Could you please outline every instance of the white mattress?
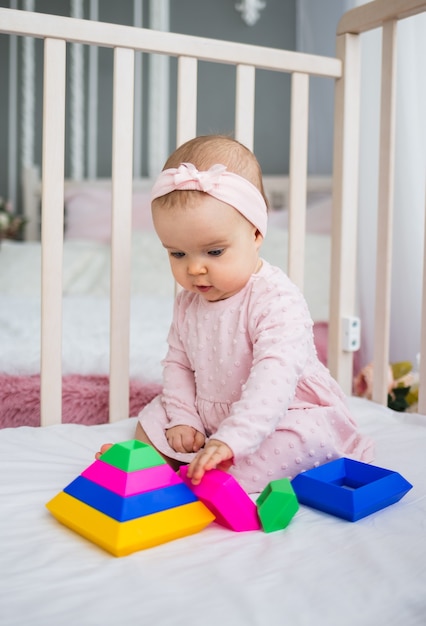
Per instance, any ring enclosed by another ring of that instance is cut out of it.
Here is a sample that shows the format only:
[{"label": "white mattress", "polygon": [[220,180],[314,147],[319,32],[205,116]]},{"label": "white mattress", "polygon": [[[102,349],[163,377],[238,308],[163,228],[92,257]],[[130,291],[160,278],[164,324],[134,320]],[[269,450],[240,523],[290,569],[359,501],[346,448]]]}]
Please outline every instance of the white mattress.
[{"label": "white mattress", "polygon": [[0,430],[0,623],[9,626],[114,626],[121,624],[151,624],[157,626],[215,626],[224,623],[234,626],[295,624],[302,626],[344,625],[349,626],[420,626],[426,624],[426,480],[425,476],[426,416],[394,413],[365,400],[351,399],[351,406],[363,431],[376,440],[376,465],[400,472],[414,487],[398,503],[353,523],[302,506],[286,530],[266,534],[261,531],[235,533],[214,523],[200,533],[120,558],[115,558],[60,524],[45,510],[45,503],[92,463],[94,452],[106,441],[121,441],[134,437],[134,419],[101,426],[62,425],[41,429],[21,428]]}]

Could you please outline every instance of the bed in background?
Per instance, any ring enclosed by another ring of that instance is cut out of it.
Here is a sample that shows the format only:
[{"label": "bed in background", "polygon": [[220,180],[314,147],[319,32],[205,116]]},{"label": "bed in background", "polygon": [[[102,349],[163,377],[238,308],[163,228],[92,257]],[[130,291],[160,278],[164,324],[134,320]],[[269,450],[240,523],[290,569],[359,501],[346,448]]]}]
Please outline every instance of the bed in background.
[{"label": "bed in background", "polygon": [[[132,439],[136,420],[129,417],[129,380],[156,381],[161,346],[152,329],[167,325],[172,293],[158,294],[158,286],[168,274],[165,256],[155,257],[153,233],[146,227],[132,233],[131,101],[134,48],[177,55],[180,71],[177,144],[196,134],[196,62],[193,52],[237,65],[236,136],[252,148],[254,109],[254,66],[269,67],[292,73],[293,103],[288,226],[279,212],[272,214],[270,255],[283,252],[273,237],[288,243],[287,269],[294,280],[303,287],[310,262],[318,267],[318,245],[309,263],[309,236],[321,239],[330,256],[330,298],[325,305],[329,327],[328,358],[332,372],[349,394],[352,385],[353,352],[345,348],[341,321],[356,314],[355,259],[358,106],[358,33],[384,23],[384,52],[392,52],[397,19],[426,10],[426,3],[415,0],[377,1],[345,14],[339,26],[336,58],[329,59],[121,27],[0,9],[0,31],[45,37],[45,98],[42,200],[42,243],[3,243],[0,255],[13,259],[28,279],[18,288],[11,274],[0,274],[3,289],[15,306],[5,321],[8,337],[23,332],[20,315],[24,306],[36,326],[41,305],[41,401],[42,427],[0,428],[0,546],[2,557],[0,576],[0,620],[5,626],[112,625],[133,621],[169,625],[228,622],[237,626],[292,623],[301,625],[345,623],[351,626],[421,626],[426,620],[426,545],[424,540],[426,511],[425,451],[426,445],[426,367],[420,360],[419,413],[395,413],[386,407],[389,315],[387,274],[391,265],[379,263],[383,289],[378,289],[374,402],[350,396],[349,403],[362,431],[375,439],[377,465],[400,473],[414,487],[398,502],[353,524],[302,505],[286,531],[234,533],[214,523],[198,534],[117,559],[56,522],[44,505],[91,463],[95,452],[103,442]],[[115,47],[114,142],[111,243],[67,239],[63,247],[63,129],[65,46],[61,38]],[[306,154],[308,74],[328,74],[336,80],[335,162],[331,234],[306,233]],[[108,400],[110,423],[90,426],[60,423],[62,400],[62,374],[73,371],[72,363],[62,367],[61,344],[72,358],[77,326],[81,334],[90,315],[99,336],[93,356],[104,355],[96,370],[109,378]],[[383,216],[389,216],[392,178],[392,139],[394,54],[384,54],[382,132],[387,150],[382,150],[379,202]],[[389,236],[383,232],[378,254],[388,253]],[[38,258],[42,267],[41,295],[33,291],[39,280]],[[32,355],[26,375],[35,371],[37,355]],[[426,331],[424,324],[420,351],[425,355]],[[36,330],[30,326],[26,342],[28,347]],[[16,375],[29,357],[24,351]],[[21,261],[13,251],[20,245]],[[105,273],[111,262],[110,280]]]}]

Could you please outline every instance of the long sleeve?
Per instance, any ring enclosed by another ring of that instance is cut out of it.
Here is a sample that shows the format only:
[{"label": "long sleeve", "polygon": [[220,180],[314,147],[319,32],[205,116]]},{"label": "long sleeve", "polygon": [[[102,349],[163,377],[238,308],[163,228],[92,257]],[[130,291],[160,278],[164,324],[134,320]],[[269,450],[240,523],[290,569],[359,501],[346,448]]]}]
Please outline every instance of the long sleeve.
[{"label": "long sleeve", "polygon": [[175,305],[175,310],[173,322],[169,332],[168,341],[169,346],[167,354],[163,362],[163,385],[162,402],[169,420],[168,428],[183,424],[193,427],[205,435],[204,427],[197,412],[195,399],[196,389],[194,373],[180,338],[179,319],[182,314],[179,310],[179,298]]},{"label": "long sleeve", "polygon": [[256,451],[264,440],[273,432],[284,418],[295,397],[299,379],[304,371],[309,357],[315,354],[312,336],[312,322],[304,299],[296,287],[286,278],[282,281],[268,285],[263,281],[258,281],[257,292],[253,288],[252,301],[248,313],[248,330],[253,347],[253,356],[252,365],[246,382],[242,387],[241,398],[232,405],[229,416],[222,422],[213,438],[223,441],[232,448],[236,460]]}]

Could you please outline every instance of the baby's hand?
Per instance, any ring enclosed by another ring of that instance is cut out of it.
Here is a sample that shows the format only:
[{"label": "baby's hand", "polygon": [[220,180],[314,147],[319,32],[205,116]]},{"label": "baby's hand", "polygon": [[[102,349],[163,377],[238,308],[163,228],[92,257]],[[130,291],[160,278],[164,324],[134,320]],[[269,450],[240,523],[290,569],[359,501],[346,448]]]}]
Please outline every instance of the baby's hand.
[{"label": "baby's hand", "polygon": [[167,441],[171,448],[177,452],[189,453],[192,452],[198,452],[204,444],[205,440],[205,436],[194,428],[186,425],[179,425],[167,429],[165,433]]},{"label": "baby's hand", "polygon": [[199,484],[206,471],[216,468],[226,470],[231,467],[233,459],[233,452],[227,444],[217,440],[211,439],[204,448],[189,465],[187,475],[194,485]]}]

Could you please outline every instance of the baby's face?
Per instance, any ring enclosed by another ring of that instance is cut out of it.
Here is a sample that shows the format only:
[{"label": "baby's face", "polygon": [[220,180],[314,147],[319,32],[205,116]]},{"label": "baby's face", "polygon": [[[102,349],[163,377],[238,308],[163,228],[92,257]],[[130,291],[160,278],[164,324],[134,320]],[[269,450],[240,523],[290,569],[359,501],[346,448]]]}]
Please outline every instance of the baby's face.
[{"label": "baby's face", "polygon": [[214,198],[200,193],[198,202],[185,206],[173,208],[153,207],[153,220],[156,231],[169,256],[171,268],[175,279],[184,289],[201,294],[204,299],[212,302],[228,298],[242,289],[252,274],[260,268],[259,251],[263,238],[254,226],[235,209],[229,205]]}]

